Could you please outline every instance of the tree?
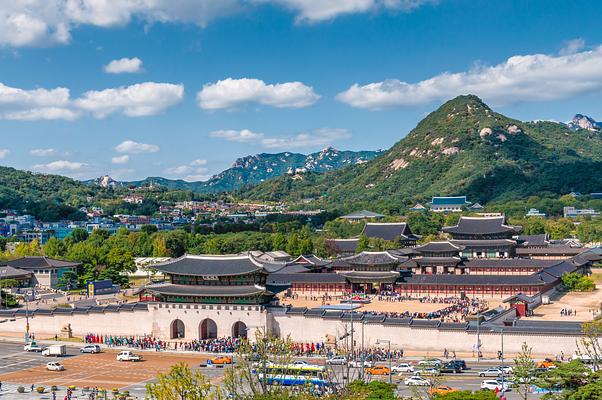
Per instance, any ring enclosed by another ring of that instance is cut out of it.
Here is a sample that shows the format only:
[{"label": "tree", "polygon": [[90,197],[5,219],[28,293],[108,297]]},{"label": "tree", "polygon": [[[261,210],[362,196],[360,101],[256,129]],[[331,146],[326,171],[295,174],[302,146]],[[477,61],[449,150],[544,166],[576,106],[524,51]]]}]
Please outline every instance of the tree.
[{"label": "tree", "polygon": [[494,391],[481,391],[477,392],[465,391],[458,391],[440,395],[435,395],[432,399],[439,400],[497,400],[498,398]]},{"label": "tree", "polygon": [[44,254],[49,257],[62,257],[66,253],[67,247],[63,241],[59,240],[55,237],[51,237],[44,246],[43,249]]},{"label": "tree", "polygon": [[217,399],[218,395],[217,391],[209,382],[205,376],[198,371],[192,371],[188,365],[184,363],[179,363],[172,366],[168,374],[159,374],[156,383],[147,384],[147,399],[152,400],[202,400]]},{"label": "tree", "polygon": [[369,250],[370,241],[368,237],[366,235],[362,234],[359,238],[356,248],[356,253],[360,253],[364,251]]},{"label": "tree", "polygon": [[602,360],[602,344],[601,340],[602,336],[602,319],[595,319],[597,320],[583,323],[582,328],[583,337],[578,341],[578,354],[588,357],[593,363],[594,367],[594,371],[600,371],[600,363]]},{"label": "tree", "polygon": [[561,278],[563,285],[567,290],[572,291],[581,291],[579,292],[587,291],[591,291],[595,290],[595,284],[592,278],[583,275],[577,272],[567,273],[563,274]]},{"label": "tree", "polygon": [[88,237],[88,233],[85,229],[81,228],[76,228],[71,232],[70,236],[75,244],[76,243],[77,243],[85,241]]},{"label": "tree", "polygon": [[535,372],[536,365],[532,357],[532,348],[528,346],[524,341],[521,351],[515,359],[515,365],[513,372],[517,385],[516,389],[522,399],[527,400],[530,392],[530,388]]}]

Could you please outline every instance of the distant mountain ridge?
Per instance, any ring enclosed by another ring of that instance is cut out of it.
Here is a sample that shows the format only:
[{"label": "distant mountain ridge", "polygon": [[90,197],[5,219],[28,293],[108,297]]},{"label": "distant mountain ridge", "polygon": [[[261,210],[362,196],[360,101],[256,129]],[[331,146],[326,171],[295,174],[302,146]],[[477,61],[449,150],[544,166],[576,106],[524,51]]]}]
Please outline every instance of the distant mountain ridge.
[{"label": "distant mountain ridge", "polygon": [[243,157],[236,160],[231,167],[205,181],[191,182],[160,177],[149,177],[143,180],[135,181],[115,181],[110,176],[105,176],[92,180],[85,182],[105,187],[126,186],[132,186],[136,187],[154,185],[158,185],[177,190],[189,190],[199,193],[208,193],[227,192],[258,184],[267,180],[284,175],[308,172],[315,172],[320,173],[337,170],[352,165],[363,164],[382,154],[383,150],[371,151],[342,151],[329,147],[318,152],[307,155],[298,153],[286,152],[272,154],[264,153]]},{"label": "distant mountain ridge", "polygon": [[378,158],[363,164],[324,174],[308,174],[298,177],[285,176],[276,178],[239,193],[240,198],[251,200],[296,201],[312,198],[319,207],[369,208],[374,210],[401,209],[416,201],[427,201],[431,196],[446,195],[467,195],[471,201],[486,202],[494,200],[501,201],[545,194],[563,195],[574,190],[589,192],[602,191],[602,135],[587,129],[586,124],[573,131],[567,124],[547,121],[523,122],[497,113],[475,96],[467,95],[450,100],[424,118],[411,132]]}]

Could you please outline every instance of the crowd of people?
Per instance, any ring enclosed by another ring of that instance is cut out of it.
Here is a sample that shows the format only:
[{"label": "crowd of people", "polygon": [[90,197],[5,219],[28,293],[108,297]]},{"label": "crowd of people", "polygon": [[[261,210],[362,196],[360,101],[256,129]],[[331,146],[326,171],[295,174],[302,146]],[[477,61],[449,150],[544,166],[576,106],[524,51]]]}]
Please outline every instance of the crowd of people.
[{"label": "crowd of people", "polygon": [[560,316],[575,316],[577,315],[577,311],[572,309],[566,309],[564,308],[560,310]]}]

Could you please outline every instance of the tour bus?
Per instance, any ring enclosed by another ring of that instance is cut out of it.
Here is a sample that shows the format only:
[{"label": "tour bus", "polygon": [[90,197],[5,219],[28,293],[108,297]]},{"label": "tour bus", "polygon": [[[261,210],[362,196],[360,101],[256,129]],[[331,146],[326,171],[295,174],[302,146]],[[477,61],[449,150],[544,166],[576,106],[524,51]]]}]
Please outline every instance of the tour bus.
[{"label": "tour bus", "polygon": [[[288,364],[284,365],[272,364],[267,364],[265,367],[265,377],[267,385],[273,385],[290,386],[310,384],[316,386],[323,387],[327,385],[327,375],[325,367],[314,365],[302,365]],[[262,368],[258,368],[258,375],[260,380],[264,380],[264,375]]]}]

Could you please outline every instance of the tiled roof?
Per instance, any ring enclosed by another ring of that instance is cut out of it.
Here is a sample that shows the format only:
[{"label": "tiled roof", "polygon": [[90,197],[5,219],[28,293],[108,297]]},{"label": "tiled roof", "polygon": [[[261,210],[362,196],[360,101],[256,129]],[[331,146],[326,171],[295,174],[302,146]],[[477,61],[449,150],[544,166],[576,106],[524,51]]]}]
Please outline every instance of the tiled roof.
[{"label": "tiled roof", "polygon": [[516,228],[512,226],[506,225],[505,218],[504,216],[496,217],[470,217],[462,216],[456,226],[443,227],[443,231],[452,234],[456,233],[461,234],[479,234],[484,235],[488,234],[509,233],[516,233]]},{"label": "tiled roof", "polygon": [[353,212],[353,213],[342,216],[339,218],[348,219],[353,219],[372,218],[380,218],[384,217],[384,215],[369,211],[365,210],[360,210],[362,211]]},{"label": "tiled roof", "polygon": [[510,268],[537,268],[544,269],[563,262],[560,260],[544,260],[520,258],[513,258],[511,259],[471,259],[464,265],[469,268]]},{"label": "tiled roof", "polygon": [[308,273],[286,274],[276,273],[268,275],[266,282],[269,284],[274,283],[346,283],[346,278],[342,275],[334,273]]},{"label": "tiled roof", "polygon": [[72,268],[81,265],[81,263],[75,262],[66,261],[54,259],[43,256],[27,256],[18,259],[12,260],[7,261],[6,264],[12,267],[22,269],[43,269],[66,268]]},{"label": "tiled roof", "polygon": [[364,227],[362,234],[370,238],[379,238],[384,240],[391,241],[400,239],[405,240],[416,240],[419,238],[413,235],[406,222],[405,223],[367,223]]},{"label": "tiled roof", "polygon": [[343,258],[344,261],[352,265],[394,265],[399,264],[399,259],[386,252],[368,252],[364,251],[364,252],[351,256]]},{"label": "tiled roof", "polygon": [[266,293],[266,288],[256,285],[235,285],[225,286],[191,285],[159,284],[146,286],[142,290],[144,291],[162,295],[185,296],[213,296],[222,297],[245,296],[261,295]]},{"label": "tiled roof", "polygon": [[464,246],[452,243],[448,241],[438,241],[440,242],[434,241],[436,242],[429,242],[424,245],[413,248],[418,252],[425,253],[430,253],[451,252],[458,252],[464,250]]},{"label": "tiled roof", "polygon": [[325,241],[334,251],[338,253],[342,253],[355,252],[359,241],[359,239],[329,239]]},{"label": "tiled roof", "polygon": [[0,279],[26,278],[32,276],[32,272],[21,269],[12,267],[8,265],[4,266],[0,266]]},{"label": "tiled roof", "polygon": [[520,247],[516,249],[516,254],[525,256],[532,255],[543,255],[541,256],[550,255],[568,255],[566,256],[576,255],[584,251],[586,249],[582,248],[565,246],[547,246],[549,247],[537,248],[522,248]]},{"label": "tiled roof", "polygon": [[429,204],[436,205],[459,205],[463,206],[471,203],[467,201],[466,196],[456,196],[454,197],[432,197],[431,203]]},{"label": "tiled roof", "polygon": [[[257,260],[249,254],[243,255],[218,256],[210,255],[186,255],[168,262],[153,265],[153,268],[159,271],[167,274],[200,276],[204,275],[213,276],[224,276],[248,274],[264,270],[264,265],[268,263]],[[277,270],[284,267],[284,264],[272,264],[269,266],[278,266]]]},{"label": "tiled roof", "polygon": [[412,284],[435,285],[441,284],[454,285],[541,285],[545,283],[537,274],[531,275],[483,275],[451,274],[436,274],[430,275],[420,274],[405,279],[405,283]]}]

